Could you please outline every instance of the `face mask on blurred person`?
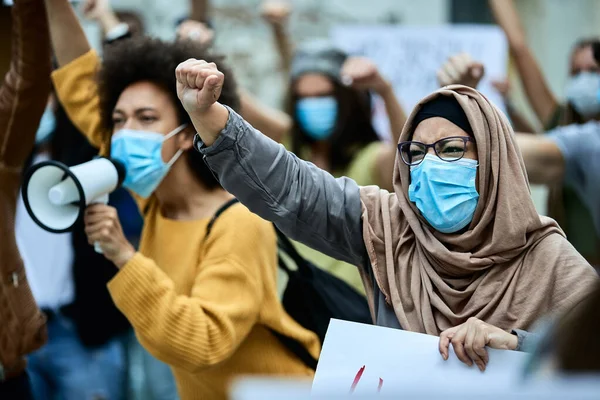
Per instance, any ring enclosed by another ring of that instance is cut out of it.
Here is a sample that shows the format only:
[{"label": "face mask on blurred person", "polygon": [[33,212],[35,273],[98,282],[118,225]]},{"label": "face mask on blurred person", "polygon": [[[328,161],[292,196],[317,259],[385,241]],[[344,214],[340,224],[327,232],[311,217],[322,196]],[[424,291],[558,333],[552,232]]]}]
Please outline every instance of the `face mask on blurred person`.
[{"label": "face mask on blurred person", "polygon": [[336,99],[331,95],[326,97],[312,97],[300,99],[296,105],[296,116],[299,123],[308,136],[317,141],[328,139],[334,131],[338,113],[338,104]]},{"label": "face mask on blurred person", "polygon": [[410,201],[414,202],[423,216],[432,227],[443,233],[454,233],[466,227],[472,220],[478,201],[479,196],[477,192],[475,182],[478,164],[476,160],[463,158],[452,162],[444,161],[428,153],[421,163],[410,168],[411,182],[408,193]]},{"label": "face mask on blurred person", "polygon": [[569,102],[573,107],[575,111],[585,118],[590,118],[600,113],[600,73],[582,72],[570,78],[567,84],[566,95]]},{"label": "face mask on blurred person", "polygon": [[158,133],[131,129],[122,129],[113,135],[111,145],[111,157],[123,163],[126,170],[126,176],[122,186],[132,191],[143,198],[147,198],[154,192],[168,172],[170,168],[182,154],[183,150],[179,149],[169,162],[165,163],[162,159],[162,146],[164,142],[182,131],[186,127],[185,123],[166,135]]},{"label": "face mask on blurred person", "polygon": [[48,142],[56,127],[56,120],[54,110],[48,106],[45,110],[41,118],[36,134],[35,140],[35,144],[38,145]]}]

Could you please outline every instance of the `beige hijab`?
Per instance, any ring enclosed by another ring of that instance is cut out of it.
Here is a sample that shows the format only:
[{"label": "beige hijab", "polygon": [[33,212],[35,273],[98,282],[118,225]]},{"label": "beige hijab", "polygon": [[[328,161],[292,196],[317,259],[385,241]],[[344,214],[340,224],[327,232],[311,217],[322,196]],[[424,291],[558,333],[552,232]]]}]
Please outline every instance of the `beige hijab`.
[{"label": "beige hijab", "polygon": [[[505,116],[476,90],[458,84],[441,89],[425,98],[415,107],[402,132],[400,141],[408,140],[413,130],[412,121],[422,105],[438,96],[454,96],[465,112],[475,135],[479,157],[479,201],[472,221],[467,231],[461,234],[443,234],[431,228],[408,197],[410,170],[397,155],[393,181],[395,193],[389,193],[376,187],[361,187],[363,235],[376,282],[403,329],[436,335],[448,328],[463,323],[470,317],[476,317],[504,329],[527,328],[543,314],[572,306],[581,300],[589,288],[598,278],[593,269],[569,244],[555,221],[538,215],[531,198],[525,167],[512,130]],[[372,310],[374,312],[373,284],[371,274],[361,271]]]}]

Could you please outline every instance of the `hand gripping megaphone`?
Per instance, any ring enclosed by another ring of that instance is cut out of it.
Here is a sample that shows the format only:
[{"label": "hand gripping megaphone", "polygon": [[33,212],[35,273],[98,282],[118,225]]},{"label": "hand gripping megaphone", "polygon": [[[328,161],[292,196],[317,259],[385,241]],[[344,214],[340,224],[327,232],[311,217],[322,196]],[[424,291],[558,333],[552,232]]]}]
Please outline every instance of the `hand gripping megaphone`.
[{"label": "hand gripping megaphone", "polygon": [[[35,223],[45,230],[54,233],[63,233],[71,230],[76,222],[81,218],[87,206],[96,203],[107,204],[110,193],[120,186],[125,177],[125,168],[120,162],[106,158],[97,158],[87,162],[71,167],[56,161],[46,161],[38,163],[28,169],[22,188],[23,201],[27,211]],[[95,248],[97,252],[101,253],[101,249],[96,243]]]}]

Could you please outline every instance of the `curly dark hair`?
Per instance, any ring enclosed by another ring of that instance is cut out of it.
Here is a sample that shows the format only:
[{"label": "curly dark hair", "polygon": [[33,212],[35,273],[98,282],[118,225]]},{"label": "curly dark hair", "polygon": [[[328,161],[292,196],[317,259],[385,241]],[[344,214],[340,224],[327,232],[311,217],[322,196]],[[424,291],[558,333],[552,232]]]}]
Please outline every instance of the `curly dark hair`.
[{"label": "curly dark hair", "polygon": [[[166,89],[171,96],[178,113],[180,124],[192,124],[189,116],[178,99],[176,90],[175,69],[182,62],[192,58],[200,59],[216,63],[220,71],[224,73],[226,77],[219,101],[237,111],[241,108],[235,80],[233,74],[223,61],[224,57],[210,53],[207,49],[195,42],[186,40],[173,42],[167,42],[154,38],[138,36],[116,42],[104,48],[104,60],[98,76],[100,104],[102,122],[108,133],[113,131],[112,113],[122,92],[129,86],[139,81],[148,81]],[[219,188],[220,185],[204,161],[202,155],[192,148],[186,152],[186,159],[201,183],[209,189]]]}]

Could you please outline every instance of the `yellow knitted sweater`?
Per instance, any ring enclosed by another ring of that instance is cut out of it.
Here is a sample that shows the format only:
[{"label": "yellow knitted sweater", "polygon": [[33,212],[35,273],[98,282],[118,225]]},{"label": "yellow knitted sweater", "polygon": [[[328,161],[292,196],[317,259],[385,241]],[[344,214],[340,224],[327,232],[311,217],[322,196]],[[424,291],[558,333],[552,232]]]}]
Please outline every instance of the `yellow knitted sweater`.
[{"label": "yellow knitted sweater", "polygon": [[[295,375],[310,378],[314,374],[271,333],[270,329],[302,342],[312,355],[318,356],[320,348],[316,335],[300,326],[284,311],[276,292],[277,267],[276,236],[273,227],[240,204],[234,205],[219,217],[209,237],[204,238],[209,219],[182,221],[169,220],[161,215],[157,201],[152,197],[140,208],[145,210],[143,231],[139,251],[107,285],[115,303],[132,324],[140,343],[154,356],[170,365],[174,373],[181,399],[225,399],[231,379],[243,375]],[[59,99],[73,122],[106,155],[108,135],[101,129],[96,86],[94,78],[100,59],[91,51],[53,73],[53,79]]]}]

